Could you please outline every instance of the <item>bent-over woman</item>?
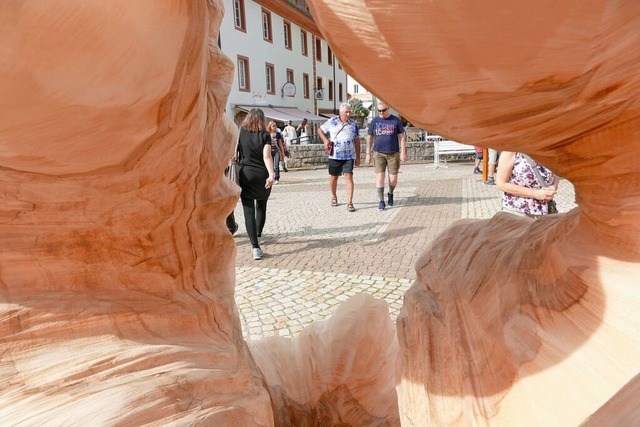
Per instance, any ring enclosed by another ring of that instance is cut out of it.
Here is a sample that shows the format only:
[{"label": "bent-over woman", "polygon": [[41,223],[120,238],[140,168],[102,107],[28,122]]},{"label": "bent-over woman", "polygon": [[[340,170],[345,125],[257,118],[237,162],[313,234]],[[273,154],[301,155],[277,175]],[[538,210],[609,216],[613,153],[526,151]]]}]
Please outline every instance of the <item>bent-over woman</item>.
[{"label": "bent-over woman", "polygon": [[[503,151],[500,155],[500,162],[496,176],[496,187],[504,192],[502,199],[502,207],[505,211],[516,214],[536,218],[548,214],[548,202],[554,199],[557,191],[559,178],[550,170],[531,159],[534,164],[530,164],[522,153]],[[532,167],[537,168],[545,182],[541,186]]]}]

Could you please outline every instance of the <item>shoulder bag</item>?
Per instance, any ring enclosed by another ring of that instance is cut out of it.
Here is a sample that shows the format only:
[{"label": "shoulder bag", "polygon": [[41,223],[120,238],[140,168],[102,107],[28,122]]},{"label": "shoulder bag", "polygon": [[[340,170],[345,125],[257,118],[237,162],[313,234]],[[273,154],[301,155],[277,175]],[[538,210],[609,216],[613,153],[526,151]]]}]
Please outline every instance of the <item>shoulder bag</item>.
[{"label": "shoulder bag", "polygon": [[227,167],[225,168],[224,175],[238,185],[239,185],[239,169],[238,171],[240,160],[239,149],[239,145],[237,140],[233,157],[229,162]]},{"label": "shoulder bag", "polygon": [[[539,184],[543,187],[547,187],[549,186],[544,179],[536,166],[536,163],[528,155],[521,153],[526,161],[530,166]],[[547,202],[548,208],[548,214],[554,214],[559,212],[556,203],[553,199]]]},{"label": "shoulder bag", "polygon": [[[329,139],[329,143],[325,148],[325,154],[329,155],[329,156],[333,155],[334,149],[334,142],[330,140]],[[337,132],[334,138],[336,138],[344,128],[349,122],[345,123],[344,123],[340,130]]]},{"label": "shoulder bag", "polygon": [[[237,140],[235,149],[234,154],[228,165],[225,169],[224,174],[227,178],[231,180],[237,185],[239,185],[239,163],[240,161],[239,144]],[[229,214],[226,219],[226,225],[229,231],[233,235],[237,231],[239,227],[235,219],[234,211],[232,210]]]}]

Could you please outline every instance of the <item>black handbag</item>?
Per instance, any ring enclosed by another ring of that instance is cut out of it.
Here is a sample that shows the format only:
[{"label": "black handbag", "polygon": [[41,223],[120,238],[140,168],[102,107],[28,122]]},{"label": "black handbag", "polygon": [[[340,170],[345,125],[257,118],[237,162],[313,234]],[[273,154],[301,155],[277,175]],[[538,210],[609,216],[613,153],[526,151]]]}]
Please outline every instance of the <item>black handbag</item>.
[{"label": "black handbag", "polygon": [[[238,142],[237,141],[233,157],[225,169],[224,174],[227,178],[233,181],[237,185],[239,185],[239,165],[240,161],[239,148]],[[237,231],[239,227],[235,219],[234,211],[231,211],[226,220],[226,225],[229,231],[233,235]]]},{"label": "black handbag", "polygon": [[224,174],[227,178],[239,185],[239,166],[240,160],[239,149],[239,145],[236,141],[236,147],[234,151],[234,154],[232,158],[225,169]]}]

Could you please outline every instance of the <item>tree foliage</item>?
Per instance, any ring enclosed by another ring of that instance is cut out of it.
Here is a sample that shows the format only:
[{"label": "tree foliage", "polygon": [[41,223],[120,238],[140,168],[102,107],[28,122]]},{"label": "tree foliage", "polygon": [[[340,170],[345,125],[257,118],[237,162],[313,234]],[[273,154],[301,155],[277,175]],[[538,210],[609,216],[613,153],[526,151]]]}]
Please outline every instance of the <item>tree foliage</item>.
[{"label": "tree foliage", "polygon": [[361,100],[354,98],[353,98],[349,100],[349,104],[351,108],[351,112],[352,116],[354,116],[364,118],[368,117],[370,110],[364,106]]}]

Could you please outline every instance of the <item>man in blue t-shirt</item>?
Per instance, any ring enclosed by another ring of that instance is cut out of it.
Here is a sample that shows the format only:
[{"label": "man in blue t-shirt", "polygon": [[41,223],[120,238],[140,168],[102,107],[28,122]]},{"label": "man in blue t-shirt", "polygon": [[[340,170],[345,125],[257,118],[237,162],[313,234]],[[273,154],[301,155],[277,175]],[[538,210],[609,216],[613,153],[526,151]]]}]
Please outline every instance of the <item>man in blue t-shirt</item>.
[{"label": "man in blue t-shirt", "polygon": [[322,130],[318,134],[326,148],[333,142],[333,148],[329,156],[328,167],[330,178],[329,183],[331,194],[331,202],[332,206],[338,206],[337,193],[338,176],[344,175],[347,192],[347,210],[350,212],[355,212],[353,201],[354,186],[353,177],[353,172],[354,166],[360,166],[360,142],[358,126],[354,120],[350,118],[351,110],[349,103],[343,103],[339,109],[339,115],[333,117],[328,120],[319,128]]},{"label": "man in blue t-shirt", "polygon": [[376,187],[379,200],[379,210],[384,210],[386,206],[384,200],[385,173],[388,168],[389,180],[388,205],[392,207],[394,203],[393,194],[394,190],[397,185],[398,173],[401,161],[403,163],[407,161],[406,148],[406,139],[403,125],[399,118],[389,113],[387,104],[379,100],[377,107],[379,116],[373,119],[369,125],[368,129],[366,155],[366,162],[369,166],[371,159],[372,147],[374,152],[374,164],[376,175]]}]

